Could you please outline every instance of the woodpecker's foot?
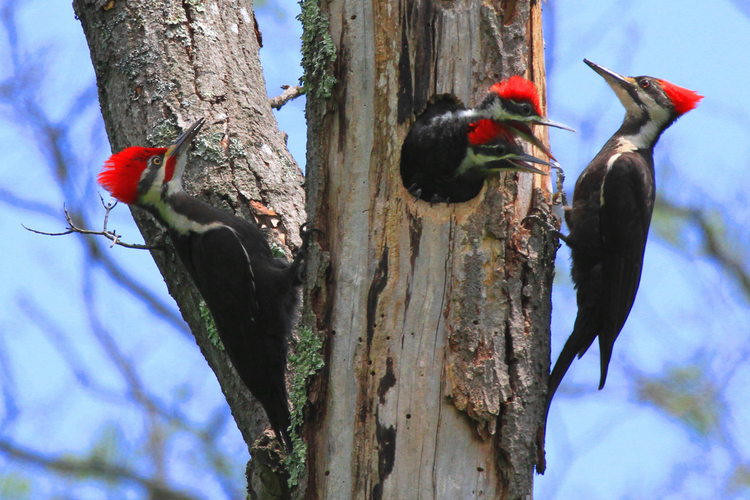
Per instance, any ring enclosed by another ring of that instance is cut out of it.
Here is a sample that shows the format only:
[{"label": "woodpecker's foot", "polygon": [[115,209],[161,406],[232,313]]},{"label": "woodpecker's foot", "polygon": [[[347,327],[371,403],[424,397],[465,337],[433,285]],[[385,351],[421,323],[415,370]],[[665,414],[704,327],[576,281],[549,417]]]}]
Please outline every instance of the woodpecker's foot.
[{"label": "woodpecker's foot", "polygon": [[430,202],[431,205],[437,203],[450,203],[450,199],[448,198],[444,198],[436,193],[435,193],[431,199]]},{"label": "woodpecker's foot", "polygon": [[557,162],[553,162],[549,165],[551,169],[555,169],[557,171],[556,182],[556,191],[553,195],[551,200],[553,205],[561,205],[564,207],[568,206],[567,198],[564,189],[563,184],[565,179],[565,175],[563,170]]},{"label": "woodpecker's foot", "polygon": [[309,248],[309,245],[314,235],[317,234],[323,235],[325,234],[322,230],[312,227],[308,228],[308,223],[305,223],[300,227],[299,234],[302,240],[302,244],[295,257],[295,261],[299,255],[303,254],[301,258],[305,257]]},{"label": "woodpecker's foot", "polygon": [[419,186],[415,183],[410,186],[407,191],[418,200],[422,198],[421,197],[422,189],[418,187]]},{"label": "woodpecker's foot", "polygon": [[569,245],[568,237],[562,233],[558,230],[551,224],[537,215],[527,215],[522,221],[523,224],[527,221],[532,221],[539,224],[555,237]]},{"label": "woodpecker's foot", "polygon": [[315,233],[323,235],[323,231],[313,227],[307,228],[308,223],[304,223],[300,228],[299,233],[302,240],[302,244],[298,250],[295,256],[291,266],[297,280],[302,281],[302,270],[301,265],[303,260],[307,257],[310,243]]}]

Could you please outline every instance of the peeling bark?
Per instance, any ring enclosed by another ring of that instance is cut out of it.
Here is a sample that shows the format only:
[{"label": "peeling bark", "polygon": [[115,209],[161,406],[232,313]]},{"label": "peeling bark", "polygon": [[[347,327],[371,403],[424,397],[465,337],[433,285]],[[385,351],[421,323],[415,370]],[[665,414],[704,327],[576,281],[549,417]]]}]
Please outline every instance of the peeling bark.
[{"label": "peeling bark", "polygon": [[473,0],[434,3],[428,0],[367,2],[336,0],[326,5],[337,50],[336,83],[330,101],[309,99],[308,211],[324,231],[330,267],[318,282],[311,302],[320,329],[327,334],[326,369],[315,382],[315,409],[308,427],[308,485],[305,498],[368,499],[395,498],[445,499],[468,498],[517,498],[531,494],[537,430],[541,422],[549,361],[550,292],[554,268],[555,244],[540,231],[519,224],[532,207],[548,213],[549,179],[511,172],[488,182],[478,198],[463,204],[432,206],[407,194],[399,176],[399,152],[409,127],[431,97],[449,92],[470,106],[478,102],[491,84],[516,73],[531,78],[544,91],[540,4],[526,1],[484,3]]}]

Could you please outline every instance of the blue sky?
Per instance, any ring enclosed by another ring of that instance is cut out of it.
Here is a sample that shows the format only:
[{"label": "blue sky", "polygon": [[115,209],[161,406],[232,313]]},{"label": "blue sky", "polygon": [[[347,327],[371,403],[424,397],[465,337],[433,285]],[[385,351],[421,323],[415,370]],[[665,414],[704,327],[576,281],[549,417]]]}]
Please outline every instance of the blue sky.
[{"label": "blue sky", "polygon": [[[735,282],[710,262],[678,251],[655,236],[652,228],[639,295],[629,320],[617,342],[606,389],[596,392],[599,365],[596,350],[575,362],[566,379],[574,395],[554,400],[548,434],[548,473],[535,482],[538,498],[671,498],[723,498],[723,478],[731,468],[725,452],[652,407],[637,404],[628,372],[657,376],[667,367],[705,359],[722,360],[745,348],[748,319],[747,301]],[[714,206],[737,202],[734,215],[738,221],[747,220],[747,199],[741,179],[747,168],[747,118],[750,114],[750,104],[744,84],[750,76],[746,47],[750,40],[750,19],[728,2],[712,2],[710,9],[697,2],[661,1],[618,2],[554,2],[554,16],[546,18],[547,33],[554,33],[554,43],[547,45],[550,116],[580,130],[574,140],[553,129],[551,136],[552,147],[568,173],[567,188],[571,191],[576,176],[620,124],[624,111],[605,82],[580,61],[585,57],[626,75],[652,75],[694,90],[705,96],[699,107],[679,120],[662,138],[655,152],[658,191],[679,203]],[[567,276],[567,251],[563,248],[558,256],[559,280],[553,294],[553,354],[560,350],[571,329],[576,309]],[[747,457],[747,405],[735,397],[729,432]],[[744,367],[728,383],[741,387],[749,381]]]},{"label": "blue sky", "polygon": [[[158,396],[179,406],[193,421],[203,423],[225,412],[219,387],[193,342],[173,321],[155,320],[146,307],[112,285],[101,268],[94,268],[87,282],[79,276],[87,264],[81,243],[71,236],[52,239],[26,233],[19,224],[52,231],[62,229],[61,206],[74,201],[93,211],[93,222],[101,216],[93,178],[110,152],[95,99],[87,102],[67,144],[80,164],[64,194],[55,187],[42,149],[27,126],[19,126],[10,106],[0,104],[0,185],[22,199],[39,201],[57,214],[53,217],[17,208],[12,202],[0,214],[0,233],[5,239],[0,298],[8,305],[0,314],[0,376],[4,393],[16,396],[21,414],[8,422],[9,407],[2,407],[0,432],[46,452],[76,453],[101,440],[114,421],[122,428],[118,446],[132,449],[148,424],[135,408],[115,402],[104,404],[76,385],[73,371],[60,354],[60,345],[68,345],[86,366],[96,366],[98,381],[115,392],[124,390],[123,376],[111,367],[101,345],[91,336],[77,336],[90,325],[79,304],[83,288],[95,289],[95,307],[117,339],[123,352],[137,361],[141,375]],[[701,361],[726,384],[725,399],[731,410],[725,432],[745,461],[750,449],[750,409],[742,396],[750,382],[750,368],[744,363],[750,319],[747,301],[734,280],[700,254],[696,235],[687,231],[688,252],[680,251],[651,232],[640,292],[632,314],[617,343],[606,388],[597,392],[599,362],[596,348],[574,363],[553,405],[547,444],[548,473],[536,481],[536,499],[641,498],[716,498],[723,488],[734,457],[713,440],[698,435],[657,409],[636,402],[633,379],[639,375],[658,376],[669,366]],[[571,193],[576,177],[621,122],[623,110],[607,84],[581,61],[585,57],[626,75],[651,75],[700,92],[706,99],[665,133],[655,152],[658,190],[673,200],[721,209],[731,206],[733,218],[741,228],[750,220],[743,172],[747,171],[750,63],[750,11],[744,3],[652,0],[585,2],[545,2],[550,117],[575,127],[579,134],[551,130],[551,146],[567,173],[566,187]],[[75,100],[94,80],[85,39],[68,2],[34,0],[22,3],[17,19],[22,48],[40,67],[38,103],[54,121],[64,120]],[[281,84],[296,84],[301,73],[296,2],[284,0],[257,10],[265,45],[261,52],[270,97],[279,94]],[[225,490],[214,480],[199,475],[201,459],[188,436],[175,440],[169,478],[211,498],[223,498]],[[575,298],[569,281],[567,251],[561,248],[553,300],[553,361],[571,330],[575,314]],[[174,309],[160,276],[148,254],[118,248],[111,250],[119,263]],[[289,134],[289,149],[301,165],[305,162],[304,99],[297,99],[277,113],[280,128]],[[227,414],[218,442],[236,460],[234,476],[241,479],[247,452]],[[110,223],[131,242],[140,238],[127,210],[118,206]],[[7,39],[0,38],[0,80],[9,77]],[[107,498],[89,484],[69,490],[79,498]],[[41,494],[61,491],[53,482],[40,479]],[[0,459],[0,478],[18,469]],[[124,497],[138,498],[138,489],[129,489]],[[748,239],[737,231],[739,249]],[[747,490],[737,490],[736,498],[747,497]],[[731,366],[731,376],[720,377]]]}]

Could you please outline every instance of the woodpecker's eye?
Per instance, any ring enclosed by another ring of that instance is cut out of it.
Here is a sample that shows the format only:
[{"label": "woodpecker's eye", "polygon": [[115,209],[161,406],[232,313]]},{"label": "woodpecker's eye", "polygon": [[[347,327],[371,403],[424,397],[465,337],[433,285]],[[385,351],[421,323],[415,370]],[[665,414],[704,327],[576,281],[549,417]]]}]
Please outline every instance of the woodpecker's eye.
[{"label": "woodpecker's eye", "polygon": [[522,113],[527,116],[531,114],[532,110],[531,105],[528,103],[522,103],[520,107]]},{"label": "woodpecker's eye", "polygon": [[152,161],[154,165],[160,165],[162,160],[161,159],[160,157],[155,157]]},{"label": "woodpecker's eye", "polygon": [[504,156],[506,153],[506,149],[505,145],[501,144],[496,144],[494,145],[486,146],[489,151],[494,155],[499,156]]},{"label": "woodpecker's eye", "polygon": [[650,86],[650,81],[648,80],[642,80],[639,84],[642,89],[648,89]]}]

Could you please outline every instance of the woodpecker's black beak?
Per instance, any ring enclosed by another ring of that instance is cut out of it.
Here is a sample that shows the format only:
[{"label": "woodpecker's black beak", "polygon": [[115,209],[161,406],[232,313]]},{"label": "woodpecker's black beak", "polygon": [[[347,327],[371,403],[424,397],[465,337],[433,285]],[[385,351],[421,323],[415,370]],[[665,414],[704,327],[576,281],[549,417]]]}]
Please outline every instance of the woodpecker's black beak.
[{"label": "woodpecker's black beak", "polygon": [[180,136],[176,140],[168,149],[165,155],[165,158],[172,156],[179,157],[179,155],[185,152],[204,124],[206,119],[200,118],[192,125]]},{"label": "woodpecker's black beak", "polygon": [[[483,169],[487,172],[494,172],[513,171],[528,172],[543,175],[549,175],[548,173],[529,164],[530,163],[549,165],[549,163],[533,156],[523,153],[507,154],[487,163]],[[514,168],[509,168],[508,163],[514,164]]]},{"label": "woodpecker's black beak", "polygon": [[568,126],[561,123],[550,120],[546,118],[537,118],[530,120],[531,123],[545,126],[552,127],[573,132],[576,132],[576,130]]},{"label": "woodpecker's black beak", "polygon": [[631,77],[626,77],[586,59],[583,61],[598,74],[604,78],[616,94],[618,98],[629,113],[641,113],[640,106],[641,100],[638,96],[638,85],[635,79]]},{"label": "woodpecker's black beak", "polygon": [[523,139],[536,147],[551,159],[556,161],[556,159],[545,145],[536,137],[528,124],[524,122],[512,121],[504,124],[515,132]]},{"label": "woodpecker's black beak", "polygon": [[533,156],[525,154],[514,154],[512,158],[508,158],[511,163],[518,166],[516,170],[525,172],[529,172],[538,174],[543,175],[549,175],[548,173],[541,170],[529,164],[530,163],[534,163],[546,165],[549,165],[549,163]]}]

